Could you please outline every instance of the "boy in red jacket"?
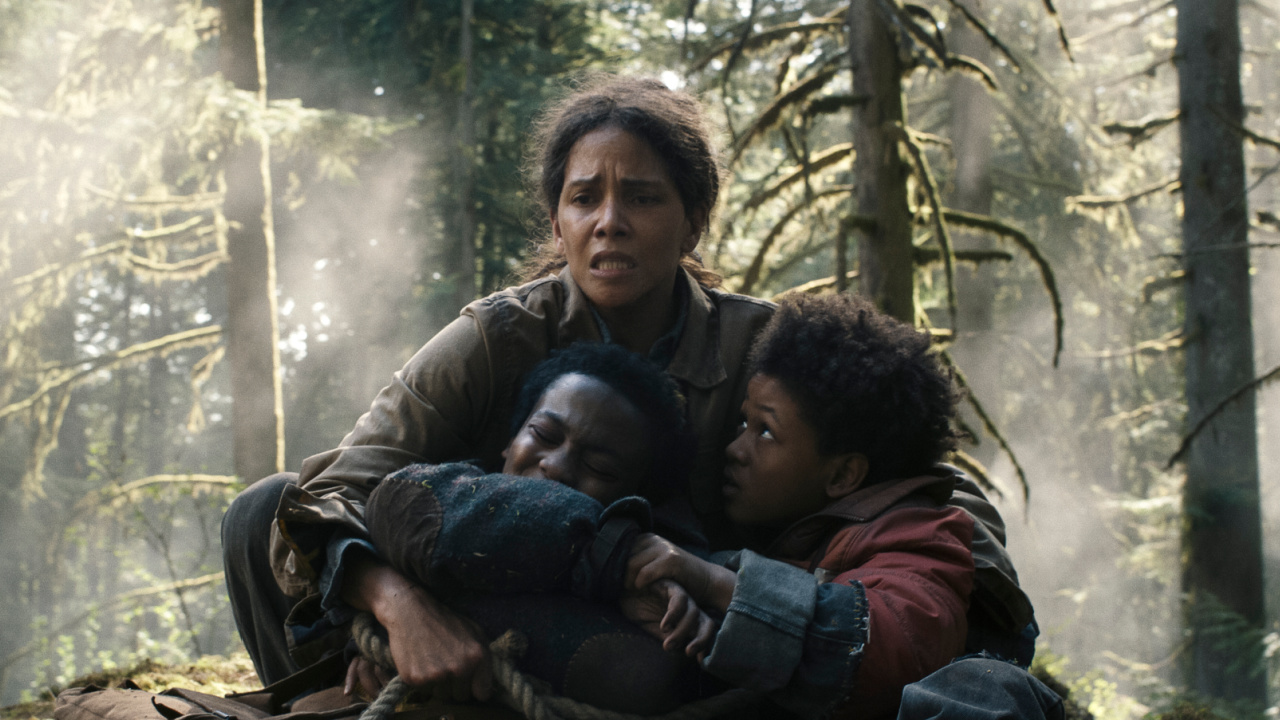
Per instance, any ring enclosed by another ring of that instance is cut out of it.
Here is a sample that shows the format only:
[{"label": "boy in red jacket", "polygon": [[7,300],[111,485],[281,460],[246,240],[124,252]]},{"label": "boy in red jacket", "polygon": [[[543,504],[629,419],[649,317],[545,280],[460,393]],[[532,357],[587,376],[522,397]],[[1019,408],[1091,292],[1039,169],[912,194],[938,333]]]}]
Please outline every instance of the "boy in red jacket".
[{"label": "boy in red jacket", "polygon": [[[762,553],[744,550],[721,565],[698,558],[656,535],[644,535],[636,542],[628,567],[628,586],[641,589],[660,579],[674,580],[688,591],[704,611],[724,618],[709,648],[697,647],[704,670],[736,685],[765,691],[774,702],[803,716],[894,717],[904,689],[974,648],[969,619],[1000,648],[1014,648],[1032,617],[996,531],[951,500],[952,495],[973,497],[973,484],[940,462],[955,448],[958,436],[954,420],[958,395],[950,373],[930,349],[930,337],[877,311],[865,300],[845,295],[785,299],[756,343],[740,435],[729,447],[724,490],[726,514],[736,523],[755,530]],[[659,627],[675,627],[677,617],[668,616]]]}]

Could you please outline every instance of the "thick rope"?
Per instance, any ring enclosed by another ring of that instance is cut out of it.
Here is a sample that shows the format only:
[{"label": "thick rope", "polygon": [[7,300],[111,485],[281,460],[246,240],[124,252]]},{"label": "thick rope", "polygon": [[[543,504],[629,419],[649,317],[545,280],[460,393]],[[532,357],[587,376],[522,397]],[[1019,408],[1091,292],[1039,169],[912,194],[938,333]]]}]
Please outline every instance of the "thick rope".
[{"label": "thick rope", "polygon": [[[713,697],[691,702],[662,715],[644,716],[607,710],[548,693],[533,682],[515,666],[513,659],[522,655],[527,645],[526,639],[514,630],[510,630],[489,645],[495,680],[501,691],[500,698],[506,705],[521,713],[529,720],[708,720],[729,715],[755,699],[755,694],[739,688]],[[352,633],[363,656],[387,670],[394,673],[395,668],[388,643],[383,637],[375,620],[367,613],[360,613],[353,622]],[[413,689],[396,675],[362,714],[358,720],[390,720],[396,708]]]}]

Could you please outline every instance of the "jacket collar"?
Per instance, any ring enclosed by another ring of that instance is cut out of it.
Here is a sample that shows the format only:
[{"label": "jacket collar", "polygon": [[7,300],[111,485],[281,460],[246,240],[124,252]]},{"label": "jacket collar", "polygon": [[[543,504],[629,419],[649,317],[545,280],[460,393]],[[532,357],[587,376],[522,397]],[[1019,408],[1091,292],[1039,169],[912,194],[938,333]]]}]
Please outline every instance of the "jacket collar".
[{"label": "jacket collar", "polygon": [[[719,319],[717,308],[708,294],[685,270],[680,269],[676,282],[686,282],[688,302],[687,315],[678,345],[666,372],[677,380],[699,389],[709,389],[726,380],[728,376],[720,355]],[[601,331],[594,318],[589,300],[576,284],[567,266],[559,272],[559,280],[565,291],[564,310],[558,329],[560,347],[565,347],[575,341],[585,340],[599,342],[603,339]]]},{"label": "jacket collar", "polygon": [[799,559],[809,557],[828,536],[834,528],[850,523],[860,523],[870,521],[909,498],[932,505],[943,505],[951,496],[960,479],[949,466],[938,465],[923,475],[903,480],[880,483],[859,490],[832,503],[820,511],[793,524],[774,541],[767,552],[768,556]]}]

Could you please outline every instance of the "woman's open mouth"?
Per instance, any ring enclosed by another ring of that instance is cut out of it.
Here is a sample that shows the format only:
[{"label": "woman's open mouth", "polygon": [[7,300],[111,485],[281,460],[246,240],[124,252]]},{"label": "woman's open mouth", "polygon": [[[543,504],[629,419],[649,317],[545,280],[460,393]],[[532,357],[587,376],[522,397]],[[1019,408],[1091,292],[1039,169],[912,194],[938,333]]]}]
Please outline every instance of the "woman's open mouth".
[{"label": "woman's open mouth", "polygon": [[611,252],[601,252],[592,258],[591,269],[596,272],[604,274],[609,274],[623,272],[634,269],[637,265],[634,259],[623,253]]}]

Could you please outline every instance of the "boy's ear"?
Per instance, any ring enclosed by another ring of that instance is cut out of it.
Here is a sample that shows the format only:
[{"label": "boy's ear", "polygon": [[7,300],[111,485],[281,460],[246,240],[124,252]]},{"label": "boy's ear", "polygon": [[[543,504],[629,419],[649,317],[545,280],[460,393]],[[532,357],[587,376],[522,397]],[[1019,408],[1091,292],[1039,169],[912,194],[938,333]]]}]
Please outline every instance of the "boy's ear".
[{"label": "boy's ear", "polygon": [[869,470],[869,460],[863,453],[851,453],[840,458],[838,467],[828,480],[825,490],[828,497],[834,500],[841,498],[857,490],[865,480]]}]

